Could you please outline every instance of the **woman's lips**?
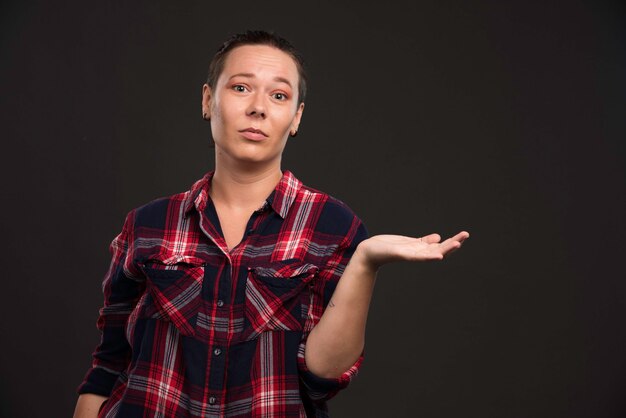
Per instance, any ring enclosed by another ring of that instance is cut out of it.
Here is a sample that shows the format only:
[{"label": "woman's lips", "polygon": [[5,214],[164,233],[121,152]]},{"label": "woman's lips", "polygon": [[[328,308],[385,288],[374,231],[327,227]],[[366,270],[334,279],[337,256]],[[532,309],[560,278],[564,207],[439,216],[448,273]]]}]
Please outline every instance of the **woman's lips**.
[{"label": "woman's lips", "polygon": [[244,137],[251,140],[258,141],[263,140],[267,138],[267,136],[263,131],[256,129],[252,128],[248,128],[246,129],[238,131],[242,134],[243,138]]}]

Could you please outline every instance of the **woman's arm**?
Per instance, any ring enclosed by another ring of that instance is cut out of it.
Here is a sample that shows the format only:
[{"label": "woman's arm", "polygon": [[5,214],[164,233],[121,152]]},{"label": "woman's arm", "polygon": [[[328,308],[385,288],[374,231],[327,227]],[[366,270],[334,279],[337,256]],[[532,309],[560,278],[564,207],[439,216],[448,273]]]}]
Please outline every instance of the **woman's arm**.
[{"label": "woman's arm", "polygon": [[126,327],[128,318],[145,289],[145,282],[134,268],[129,260],[134,259],[129,253],[134,237],[134,225],[135,211],[131,211],[127,216],[121,233],[111,242],[110,249],[112,257],[110,265],[103,282],[104,304],[97,321],[97,326],[101,333],[101,340],[93,354],[92,365],[78,389],[79,397],[75,410],[75,417],[88,417],[97,416],[98,411],[103,402],[109,395],[120,374],[126,369],[131,355],[131,350],[126,335]]},{"label": "woman's arm", "polygon": [[77,402],[74,413],[73,418],[97,418],[98,413],[101,406],[108,398],[103,396],[98,395],[89,393],[85,393],[80,395]]},{"label": "woman's arm", "polygon": [[420,238],[415,238],[393,235],[378,235],[365,240],[360,243],[337,285],[332,297],[318,324],[311,330],[306,343],[305,359],[307,367],[312,373],[325,378],[336,378],[352,366],[359,357],[363,349],[367,316],[376,278],[378,268],[390,262],[403,260],[414,261],[441,260],[448,254],[461,246],[462,242],[470,236],[464,231],[442,242],[439,235],[433,234]]}]

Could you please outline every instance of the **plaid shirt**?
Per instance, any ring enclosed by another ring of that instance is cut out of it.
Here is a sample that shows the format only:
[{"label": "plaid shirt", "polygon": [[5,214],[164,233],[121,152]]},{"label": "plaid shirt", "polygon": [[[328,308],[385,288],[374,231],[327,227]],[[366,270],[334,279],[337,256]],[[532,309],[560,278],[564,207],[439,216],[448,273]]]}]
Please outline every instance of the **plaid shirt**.
[{"label": "plaid shirt", "polygon": [[327,416],[326,401],[347,385],[357,372],[363,357],[337,379],[320,378],[308,371],[304,359],[306,338],[321,316],[355,248],[367,235],[366,228],[345,204],[325,194],[305,186],[286,170],[280,182],[261,208],[251,216],[241,243],[229,251],[225,243],[216,212],[209,196],[212,173],[208,173],[194,184],[190,191],[154,201],[128,213],[122,232],[111,243],[112,262],[103,282],[104,302],[97,324],[103,336],[94,354],[93,365],[78,389],[79,393],[94,393],[110,397],[99,413],[99,417],[218,417]]}]

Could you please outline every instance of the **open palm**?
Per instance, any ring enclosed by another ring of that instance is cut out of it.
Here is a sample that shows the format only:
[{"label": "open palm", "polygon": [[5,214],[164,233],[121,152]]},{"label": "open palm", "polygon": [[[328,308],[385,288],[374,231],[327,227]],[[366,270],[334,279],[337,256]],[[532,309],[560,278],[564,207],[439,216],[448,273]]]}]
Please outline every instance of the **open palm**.
[{"label": "open palm", "polygon": [[387,234],[374,236],[362,242],[360,246],[369,264],[376,268],[393,261],[417,261],[440,260],[453,251],[461,247],[463,241],[469,237],[469,232],[463,231],[442,242],[439,234],[432,234],[417,238],[399,235],[391,235]]}]

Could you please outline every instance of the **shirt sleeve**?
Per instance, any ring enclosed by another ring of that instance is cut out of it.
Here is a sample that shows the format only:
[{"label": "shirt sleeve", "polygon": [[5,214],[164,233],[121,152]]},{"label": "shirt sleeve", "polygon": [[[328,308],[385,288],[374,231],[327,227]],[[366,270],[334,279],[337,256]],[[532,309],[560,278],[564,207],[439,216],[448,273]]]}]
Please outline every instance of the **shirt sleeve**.
[{"label": "shirt sleeve", "polygon": [[129,364],[131,352],[125,331],[127,320],[145,288],[145,282],[138,279],[138,273],[133,271],[129,256],[129,245],[132,241],[134,218],[134,210],[127,216],[121,233],[111,242],[110,249],[112,259],[108,270],[103,280],[104,306],[100,309],[96,327],[101,331],[101,340],[93,354],[92,366],[77,390],[79,394],[86,393],[92,393],[104,396],[109,396],[116,381]]},{"label": "shirt sleeve", "polygon": [[318,279],[313,287],[313,293],[312,304],[305,324],[303,336],[298,353],[298,366],[302,383],[306,393],[313,402],[325,401],[336,395],[340,390],[345,388],[356,375],[363,360],[363,352],[350,368],[337,378],[322,378],[312,373],[307,367],[304,356],[307,338],[310,332],[319,321],[336,288],[337,284],[359,243],[369,236],[364,224],[354,215],[353,219],[344,238],[330,257],[327,263],[319,272]]}]

